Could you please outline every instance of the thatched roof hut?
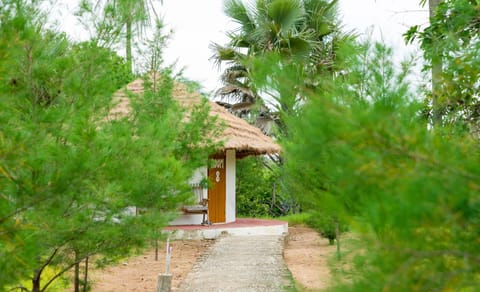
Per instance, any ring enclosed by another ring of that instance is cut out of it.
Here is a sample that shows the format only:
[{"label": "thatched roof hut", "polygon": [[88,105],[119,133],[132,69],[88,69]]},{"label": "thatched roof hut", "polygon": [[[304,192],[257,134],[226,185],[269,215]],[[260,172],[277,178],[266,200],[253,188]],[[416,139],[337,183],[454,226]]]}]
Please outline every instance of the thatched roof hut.
[{"label": "thatched roof hut", "polygon": [[[218,141],[222,141],[224,145],[222,151],[230,149],[235,149],[237,158],[242,158],[251,155],[258,155],[279,153],[281,150],[280,146],[274,142],[271,138],[263,134],[260,129],[252,125],[228,112],[225,108],[214,102],[209,102],[211,116],[217,116],[220,122],[225,124],[225,128],[222,135],[218,137]],[[126,116],[130,110],[129,100],[127,92],[135,94],[142,94],[144,89],[142,79],[137,79],[118,91],[114,95],[114,101],[117,105],[110,111],[108,119],[114,118],[116,116]],[[188,90],[187,85],[175,81],[172,94],[174,99],[178,101],[180,105],[188,108],[200,104],[202,97],[199,93]]]}]

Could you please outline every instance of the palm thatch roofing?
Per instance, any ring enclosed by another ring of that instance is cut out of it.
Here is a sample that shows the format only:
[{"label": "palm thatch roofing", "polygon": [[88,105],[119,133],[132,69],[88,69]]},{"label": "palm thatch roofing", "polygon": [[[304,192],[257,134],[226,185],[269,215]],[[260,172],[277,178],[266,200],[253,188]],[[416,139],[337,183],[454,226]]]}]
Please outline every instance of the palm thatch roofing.
[{"label": "palm thatch roofing", "polygon": [[[214,102],[209,101],[210,116],[216,116],[219,122],[224,124],[225,127],[222,135],[215,140],[223,142],[223,148],[218,151],[223,152],[230,149],[235,149],[237,158],[242,158],[251,155],[259,155],[280,153],[281,149],[271,138],[263,134],[260,129],[248,123],[244,120],[231,114],[223,107]],[[137,79],[115,93],[113,99],[115,105],[111,110],[106,120],[114,119],[120,116],[127,116],[131,110],[130,103],[129,94],[134,94],[139,95],[144,92],[143,79]],[[175,80],[172,94],[174,99],[182,106],[188,109],[200,104],[203,97],[197,92],[188,89],[186,85]]]}]

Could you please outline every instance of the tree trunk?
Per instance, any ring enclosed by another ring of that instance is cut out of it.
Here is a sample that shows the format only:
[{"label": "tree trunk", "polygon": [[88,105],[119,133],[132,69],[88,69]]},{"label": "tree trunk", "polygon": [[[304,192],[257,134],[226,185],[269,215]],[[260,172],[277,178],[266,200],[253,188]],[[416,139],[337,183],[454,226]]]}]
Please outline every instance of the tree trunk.
[{"label": "tree trunk", "polygon": [[80,292],[79,273],[80,273],[79,269],[80,270],[78,259],[78,254],[79,253],[75,252],[75,259],[76,263],[74,267],[74,291],[76,292]]},{"label": "tree trunk", "polygon": [[[437,125],[441,124],[442,115],[442,111],[441,106],[439,103],[440,86],[441,82],[442,68],[442,56],[436,56],[432,58],[432,115],[433,125]],[[434,19],[437,7],[442,0],[429,0],[429,14],[431,20],[433,17]]]},{"label": "tree trunk", "polygon": [[442,0],[431,0],[427,1],[429,2],[429,13],[430,17],[433,17],[435,15],[435,11],[437,7],[441,1]]},{"label": "tree trunk", "polygon": [[126,57],[127,67],[130,73],[133,73],[133,69],[132,52],[132,23],[131,19],[127,19],[126,24]]},{"label": "tree trunk", "polygon": [[83,292],[87,292],[88,290],[88,279],[89,257],[86,257],[85,262],[84,279],[83,288]]},{"label": "tree trunk", "polygon": [[276,198],[276,183],[273,184],[272,194],[272,198],[270,206],[270,213],[274,212],[273,211],[273,208],[275,204]]},{"label": "tree trunk", "polygon": [[80,292],[79,273],[79,263],[77,263],[75,264],[74,273],[74,291],[76,292]]},{"label": "tree trunk", "polygon": [[41,275],[41,271],[36,270],[33,278],[32,279],[32,292],[39,292],[41,291],[40,286]]}]

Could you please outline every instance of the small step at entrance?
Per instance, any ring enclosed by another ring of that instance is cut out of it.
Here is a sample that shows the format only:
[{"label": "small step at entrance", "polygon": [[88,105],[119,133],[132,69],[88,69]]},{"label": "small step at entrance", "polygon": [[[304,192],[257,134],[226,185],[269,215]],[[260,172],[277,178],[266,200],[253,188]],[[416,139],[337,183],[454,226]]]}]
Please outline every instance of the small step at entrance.
[{"label": "small step at entrance", "polygon": [[284,235],[288,233],[288,222],[276,220],[258,219],[238,219],[234,222],[225,224],[216,224],[203,226],[201,225],[183,225],[169,226],[164,229],[164,231],[169,233],[171,239],[213,239],[217,238],[221,235],[240,236],[263,235]]}]

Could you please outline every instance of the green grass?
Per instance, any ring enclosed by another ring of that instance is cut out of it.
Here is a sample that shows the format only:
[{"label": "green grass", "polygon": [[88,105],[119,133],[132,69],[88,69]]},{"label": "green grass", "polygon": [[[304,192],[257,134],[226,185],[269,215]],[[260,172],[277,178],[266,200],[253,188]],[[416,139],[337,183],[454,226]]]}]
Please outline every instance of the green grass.
[{"label": "green grass", "polygon": [[301,213],[291,214],[284,216],[279,217],[267,216],[260,216],[256,217],[246,216],[237,216],[237,218],[249,218],[268,219],[274,220],[287,221],[289,225],[290,226],[296,226],[303,225],[308,226],[308,221],[311,216],[311,214],[306,212],[305,213]]},{"label": "green grass", "polygon": [[272,218],[278,220],[287,221],[289,225],[289,226],[308,225],[307,222],[311,216],[311,214],[307,213],[295,213],[297,214],[292,214],[280,217]]},{"label": "green grass", "polygon": [[293,275],[289,269],[287,269],[288,273],[288,278],[289,284],[284,286],[283,287],[283,291],[288,292],[299,292],[298,288],[298,284],[295,280],[293,276]]},{"label": "green grass", "polygon": [[341,258],[338,260],[337,253],[333,254],[328,260],[328,264],[332,273],[332,283],[335,283],[331,288],[332,291],[348,291],[348,287],[354,280],[360,276],[359,274],[358,268],[367,265],[364,254],[366,253],[365,247],[361,240],[359,235],[352,232],[348,232],[340,235],[341,249]]}]

